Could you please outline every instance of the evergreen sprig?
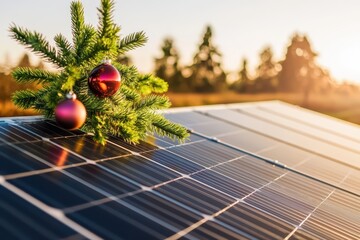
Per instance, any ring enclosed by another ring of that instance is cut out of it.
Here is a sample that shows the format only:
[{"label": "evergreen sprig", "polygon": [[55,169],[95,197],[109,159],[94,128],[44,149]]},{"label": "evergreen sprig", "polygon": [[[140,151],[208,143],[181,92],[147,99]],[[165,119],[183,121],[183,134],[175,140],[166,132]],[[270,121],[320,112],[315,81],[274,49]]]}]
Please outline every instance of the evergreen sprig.
[{"label": "evergreen sprig", "polygon": [[98,98],[89,90],[87,82],[88,76],[92,69],[98,65],[104,58],[111,59],[116,59],[127,52],[145,44],[147,40],[144,32],[137,32],[121,38],[119,26],[113,22],[114,0],[102,0],[98,10],[99,22],[97,27],[85,24],[83,4],[79,1],[72,1],[71,6],[72,42],[68,41],[61,33],[54,37],[55,47],[51,46],[42,34],[13,25],[9,28],[13,38],[58,68],[56,73],[40,69],[18,68],[12,72],[13,77],[20,83],[26,83],[33,82],[42,84],[42,89],[35,91],[26,90],[18,91],[12,96],[15,104],[22,108],[32,108],[39,111],[49,118],[54,118],[54,110],[58,103],[65,98],[66,93],[72,90],[77,94],[77,98],[83,103],[87,110],[87,119],[81,130],[94,134],[94,139],[104,145],[108,134],[122,137],[125,141],[136,143],[145,138],[150,131],[158,134],[182,141],[188,136],[186,129],[180,125],[168,121],[159,111],[170,106],[169,98],[159,94],[167,91],[168,87],[167,83],[161,79],[148,74],[140,74],[134,66],[127,66],[114,62],[114,66],[118,69],[122,77],[122,84],[120,90],[113,96],[106,98]]}]

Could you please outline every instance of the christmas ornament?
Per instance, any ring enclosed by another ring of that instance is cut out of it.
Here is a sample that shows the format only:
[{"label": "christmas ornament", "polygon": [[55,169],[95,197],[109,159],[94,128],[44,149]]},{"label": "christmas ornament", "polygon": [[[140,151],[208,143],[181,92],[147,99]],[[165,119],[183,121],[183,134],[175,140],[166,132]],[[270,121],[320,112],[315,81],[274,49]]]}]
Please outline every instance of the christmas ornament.
[{"label": "christmas ornament", "polygon": [[78,100],[76,99],[76,95],[72,92],[71,92],[66,95],[67,99],[61,102],[56,106],[55,111],[55,118],[57,122],[60,126],[69,130],[75,130],[81,127],[84,123],[86,119],[86,109],[84,105]]},{"label": "christmas ornament", "polygon": [[120,74],[117,69],[113,66],[112,66],[110,61],[109,60],[105,60],[104,62],[96,67],[92,70],[88,79],[88,83],[89,87],[94,94],[99,97],[107,97],[111,96],[115,94],[119,88],[121,84],[121,78]]}]

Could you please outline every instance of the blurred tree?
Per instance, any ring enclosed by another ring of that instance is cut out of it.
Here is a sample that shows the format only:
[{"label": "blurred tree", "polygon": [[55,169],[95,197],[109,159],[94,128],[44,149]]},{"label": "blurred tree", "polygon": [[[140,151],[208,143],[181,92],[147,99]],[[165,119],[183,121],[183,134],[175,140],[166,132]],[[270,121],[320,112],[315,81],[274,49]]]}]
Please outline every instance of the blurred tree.
[{"label": "blurred tree", "polygon": [[257,92],[273,92],[276,90],[277,86],[277,79],[276,77],[278,72],[276,63],[273,60],[273,53],[270,47],[265,47],[260,53],[260,62],[256,70],[256,77],[254,80],[254,85],[253,90]]},{"label": "blurred tree", "polygon": [[245,57],[242,61],[242,64],[241,69],[239,72],[239,78],[235,82],[234,81],[230,87],[231,89],[236,91],[239,92],[247,92],[251,83],[251,80],[248,73],[247,60]]},{"label": "blurred tree", "polygon": [[306,79],[309,81],[314,81],[311,76],[315,67],[315,59],[317,55],[312,49],[308,40],[306,36],[302,36],[295,34],[291,41],[291,44],[288,46],[286,55],[285,60],[281,62],[281,70],[279,74],[279,90],[289,92],[296,92],[303,91],[305,85],[307,89],[312,83],[305,83]]},{"label": "blurred tree", "polygon": [[210,26],[207,26],[202,42],[199,46],[198,51],[195,55],[193,60],[193,64],[189,68],[190,72],[189,83],[190,88],[192,91],[203,92],[212,92],[225,90],[227,88],[226,75],[224,71],[221,66],[221,55],[217,49],[212,42],[212,30]]},{"label": "blurred tree", "polygon": [[161,57],[155,59],[155,75],[163,79],[168,82],[169,86],[169,91],[176,92],[186,91],[187,89],[186,82],[182,76],[181,71],[179,67],[179,57],[178,52],[174,46],[172,38],[165,38],[163,44],[161,47],[162,53]]},{"label": "blurred tree", "polygon": [[[19,90],[32,89],[36,89],[40,88],[40,85],[34,83],[20,84],[15,81],[9,73],[0,72],[0,100],[4,101],[10,101],[11,97],[11,96],[15,91]],[[26,52],[19,61],[19,62],[16,67],[20,67],[41,68],[45,68],[44,64],[41,62],[37,65],[35,65],[31,64],[30,58],[28,54]]]},{"label": "blurred tree", "polygon": [[317,54],[312,49],[307,37],[295,34],[291,41],[291,43],[288,48],[285,59],[281,64],[281,70],[278,77],[279,83],[279,90],[289,92],[303,92],[303,106],[307,106],[309,103],[310,92],[323,88],[324,85],[330,86],[331,79],[327,71],[320,67],[316,62]]}]

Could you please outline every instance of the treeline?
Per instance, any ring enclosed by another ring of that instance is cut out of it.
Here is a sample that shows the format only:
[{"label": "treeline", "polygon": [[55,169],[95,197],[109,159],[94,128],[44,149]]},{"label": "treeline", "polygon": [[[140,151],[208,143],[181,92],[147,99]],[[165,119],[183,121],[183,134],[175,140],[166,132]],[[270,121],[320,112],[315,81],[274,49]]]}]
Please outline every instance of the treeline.
[{"label": "treeline", "polygon": [[280,61],[274,59],[272,50],[269,46],[260,51],[259,62],[253,74],[249,74],[247,59],[243,59],[235,81],[229,83],[228,78],[229,74],[225,72],[221,64],[221,53],[214,44],[212,38],[212,28],[208,26],[191,64],[187,66],[180,66],[179,61],[179,54],[172,39],[165,39],[161,47],[162,53],[161,57],[155,59],[155,68],[154,73],[169,82],[169,90],[173,92],[219,92],[227,90],[233,90],[240,93],[260,93],[283,92],[296,92],[304,94],[304,102],[307,99],[310,92],[323,93],[338,92],[336,93],[349,94],[355,92],[359,92],[359,87],[353,84],[347,83],[338,83],[330,76],[329,71],[319,65],[316,60],[318,55],[312,48],[308,39],[305,35],[296,34],[292,37],[284,59]]},{"label": "treeline", "polygon": [[[7,101],[11,99],[11,95],[17,90],[30,89],[37,89],[41,87],[41,86],[34,83],[26,84],[20,84],[15,81],[11,76],[11,72],[14,68],[12,68],[8,66],[0,68],[0,101],[3,102]],[[39,64],[31,64],[29,57],[27,54],[23,54],[25,55],[22,57],[17,65],[17,67],[27,67],[44,69],[45,67],[41,61]]]},{"label": "treeline", "polygon": [[[308,101],[310,93],[324,94],[333,93],[339,93],[343,95],[359,94],[360,90],[357,85],[349,83],[340,83],[336,81],[330,76],[329,71],[319,65],[316,60],[318,54],[313,50],[307,37],[303,35],[295,34],[288,45],[284,59],[279,61],[274,59],[271,47],[266,47],[259,53],[259,62],[255,69],[249,71],[247,58],[242,59],[240,63],[240,68],[235,79],[228,80],[230,73],[225,72],[222,65],[222,56],[220,52],[213,42],[213,35],[211,26],[207,26],[205,32],[194,56],[191,64],[184,66],[180,65],[180,55],[174,44],[172,39],[165,39],[161,47],[162,56],[155,59],[154,74],[168,82],[170,92],[192,92],[209,93],[230,91],[234,91],[240,93],[261,93],[290,92],[299,93],[303,94],[304,104]],[[10,75],[11,69],[0,69],[0,100],[10,100],[11,95],[15,90],[24,89],[32,89],[41,87],[33,84],[19,84],[14,81]],[[32,65],[29,60],[29,56],[25,54],[18,64],[19,67],[28,67],[43,68],[44,64]],[[129,56],[119,56],[117,62],[131,66],[132,62]]]}]

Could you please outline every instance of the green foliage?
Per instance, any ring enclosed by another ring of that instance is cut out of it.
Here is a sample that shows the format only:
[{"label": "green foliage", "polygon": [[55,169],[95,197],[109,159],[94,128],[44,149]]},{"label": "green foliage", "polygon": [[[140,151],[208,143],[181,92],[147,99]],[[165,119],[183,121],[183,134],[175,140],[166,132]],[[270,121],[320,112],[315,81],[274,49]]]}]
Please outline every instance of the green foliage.
[{"label": "green foliage", "polygon": [[68,41],[62,34],[56,35],[54,39],[56,47],[51,47],[43,35],[12,25],[10,29],[11,35],[14,39],[23,44],[60,69],[55,73],[39,69],[17,68],[12,74],[18,83],[43,83],[43,88],[37,91],[24,90],[16,92],[13,96],[14,103],[23,108],[33,108],[39,111],[49,118],[54,118],[54,109],[71,89],[77,94],[77,98],[84,104],[87,110],[87,119],[81,130],[94,134],[94,140],[104,145],[108,134],[122,137],[125,141],[136,143],[141,139],[145,138],[148,132],[153,132],[182,141],[188,136],[186,129],[178,124],[172,123],[165,119],[159,111],[169,107],[170,103],[167,97],[157,94],[167,92],[168,84],[160,78],[147,74],[139,74],[135,66],[128,66],[113,62],[114,66],[118,69],[122,77],[122,86],[116,94],[107,98],[98,98],[89,91],[87,81],[88,75],[104,58],[116,60],[128,51],[144,45],[147,40],[144,32],[137,32],[120,39],[120,27],[113,22],[114,0],[101,0],[101,4],[98,10],[99,14],[99,25],[95,27],[85,24],[83,7],[80,1],[71,2],[72,42]]}]

